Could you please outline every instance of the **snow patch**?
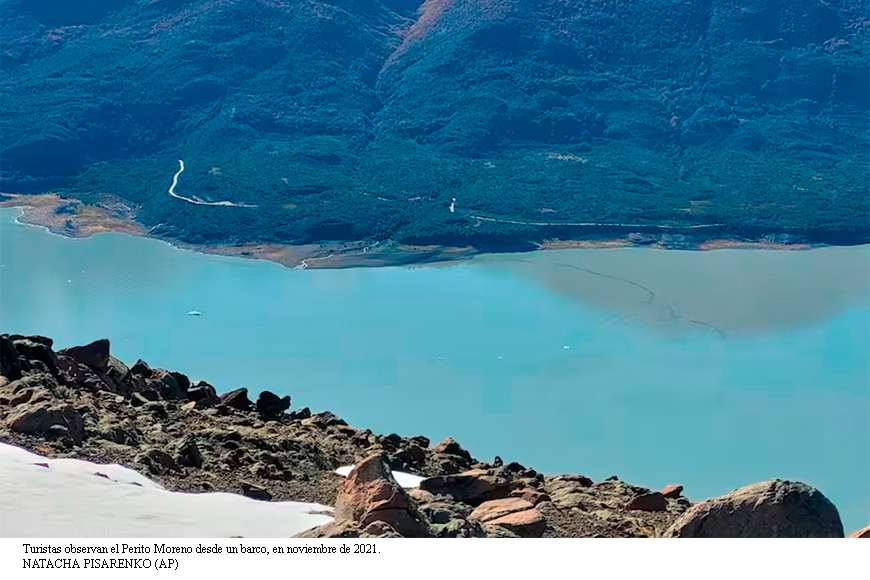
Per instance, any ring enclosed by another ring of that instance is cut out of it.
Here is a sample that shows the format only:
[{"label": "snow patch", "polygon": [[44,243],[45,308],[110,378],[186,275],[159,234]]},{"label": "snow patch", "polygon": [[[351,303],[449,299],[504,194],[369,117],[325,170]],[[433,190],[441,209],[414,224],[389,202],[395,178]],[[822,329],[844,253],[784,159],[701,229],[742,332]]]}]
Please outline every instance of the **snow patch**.
[{"label": "snow patch", "polygon": [[[405,472],[393,471],[392,474],[396,480],[403,488],[408,489],[419,487],[421,481],[427,478]],[[348,477],[355,465],[350,465],[348,466],[342,466],[335,470],[335,473],[344,477]]]},{"label": "snow patch", "polygon": [[0,521],[0,537],[225,537],[287,537],[331,521],[332,508],[319,504],[296,502],[265,502],[230,493],[191,493],[171,492],[135,471],[119,465],[101,465],[78,459],[50,459],[11,445],[0,443],[0,497],[2,501],[2,517]]}]

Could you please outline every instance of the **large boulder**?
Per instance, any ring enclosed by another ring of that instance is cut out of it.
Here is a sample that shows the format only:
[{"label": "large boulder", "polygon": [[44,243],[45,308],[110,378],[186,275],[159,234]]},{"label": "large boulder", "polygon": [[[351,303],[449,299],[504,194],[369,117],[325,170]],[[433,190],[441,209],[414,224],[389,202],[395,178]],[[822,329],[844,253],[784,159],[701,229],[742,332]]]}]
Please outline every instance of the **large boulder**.
[{"label": "large boulder", "polygon": [[110,357],[110,342],[106,339],[101,339],[84,346],[73,347],[59,351],[59,354],[67,355],[82,364],[93,370],[103,374],[107,373]]},{"label": "large boulder", "polygon": [[374,455],[360,462],[349,475],[339,491],[336,501],[335,516],[337,520],[346,519],[358,522],[364,527],[375,521],[386,522],[401,535],[407,537],[423,537],[427,535],[426,525],[422,522],[415,505],[404,490],[396,481],[382,455]]},{"label": "large boulder", "polygon": [[772,538],[845,537],[838,510],[820,491],[803,483],[775,479],[746,486],[721,497],[711,499],[697,504],[682,516],[665,532],[664,537],[756,538]]},{"label": "large boulder", "polygon": [[259,396],[256,403],[256,407],[259,413],[265,417],[270,418],[279,418],[290,408],[291,402],[291,396],[280,397],[269,391],[262,391]]},{"label": "large boulder", "polygon": [[432,494],[450,496],[455,500],[475,505],[488,500],[505,498],[510,494],[511,478],[502,468],[494,470],[471,470],[455,475],[443,475],[427,478],[420,483],[420,488]]},{"label": "large boulder", "polygon": [[152,474],[159,475],[170,473],[179,473],[181,469],[175,459],[163,450],[155,448],[149,448],[144,451],[134,458],[134,462],[143,466]]},{"label": "large boulder", "polygon": [[287,415],[290,420],[301,420],[310,418],[312,415],[310,409],[307,407],[303,407],[303,408],[292,412]]},{"label": "large boulder", "polygon": [[31,337],[13,337],[14,345],[16,350],[20,357],[25,360],[27,365],[31,371],[45,372],[57,377],[58,371],[57,356],[51,348],[52,341],[44,337],[35,336]]},{"label": "large boulder", "polygon": [[189,388],[186,395],[189,401],[193,401],[197,403],[197,408],[204,408],[216,406],[221,402],[217,395],[213,386],[206,382],[202,381]]},{"label": "large boulder", "polygon": [[528,510],[534,507],[532,503],[518,497],[510,497],[508,498],[486,501],[473,510],[469,516],[469,519],[485,523],[515,512]]},{"label": "large boulder", "polygon": [[153,372],[150,366],[146,362],[140,359],[130,368],[130,372],[134,375],[144,378],[150,378]]},{"label": "large boulder", "polygon": [[403,537],[425,537],[429,536],[427,522],[418,511],[417,506],[395,479],[388,466],[384,454],[373,455],[358,463],[348,476],[339,490],[335,505],[335,521],[324,528],[308,531],[303,537],[336,537],[323,534],[345,534],[337,537],[352,537],[362,530],[377,528],[381,532],[390,530]]},{"label": "large boulder", "polygon": [[661,493],[665,498],[670,499],[676,499],[681,496],[684,489],[682,485],[674,484],[669,484],[662,489]]},{"label": "large boulder", "polygon": [[430,453],[430,462],[432,467],[436,473],[447,474],[454,474],[469,470],[474,463],[474,460],[468,451],[464,449],[452,438],[447,438],[432,449]]},{"label": "large boulder", "polygon": [[627,504],[626,509],[631,510],[650,511],[648,512],[665,511],[667,508],[667,500],[661,492],[652,492],[639,495],[635,497]]},{"label": "large boulder", "polygon": [[7,425],[13,431],[25,434],[48,434],[61,429],[71,438],[74,443],[80,443],[84,436],[84,423],[82,417],[74,407],[64,404],[53,404],[46,401],[33,404],[26,404],[20,405],[7,417]]},{"label": "large boulder", "polygon": [[418,502],[419,510],[426,518],[429,523],[429,531],[431,536],[440,538],[457,537],[485,537],[483,529],[478,522],[469,521],[468,516],[472,513],[472,508],[465,504],[437,498],[428,492],[416,488],[408,491],[409,495]]},{"label": "large boulder", "polygon": [[488,535],[492,535],[492,526],[500,526],[521,537],[541,537],[546,529],[546,521],[543,515],[530,502],[518,497],[508,498],[488,501],[481,504],[469,515],[468,519],[473,522],[478,522],[487,526],[488,530]]},{"label": "large boulder", "polygon": [[6,377],[8,380],[12,381],[20,379],[26,369],[26,363],[22,359],[14,345],[14,343],[10,336],[5,334],[0,336],[0,376]]},{"label": "large boulder", "polygon": [[150,378],[144,380],[148,389],[157,391],[164,400],[172,400],[185,399],[190,385],[189,378],[180,373],[172,372],[162,369],[153,369]]},{"label": "large boulder", "polygon": [[18,335],[5,335],[0,335],[0,375],[11,381],[17,380],[26,374],[34,372],[41,372],[55,376],[58,372],[56,355],[52,349],[52,343],[51,339],[39,336],[26,337]]},{"label": "large boulder", "polygon": [[[115,385],[117,392],[122,393],[129,393],[140,389],[137,389],[130,371],[126,364],[114,357],[110,355],[107,365],[106,377]],[[142,381],[138,388],[144,385],[144,381]]]},{"label": "large boulder", "polygon": [[111,389],[108,383],[90,368],[69,356],[63,355],[58,355],[57,358],[60,376],[66,383],[88,391],[95,392],[103,390],[110,391]]},{"label": "large boulder", "polygon": [[26,376],[19,380],[13,381],[0,387],[0,405],[15,407],[26,403],[35,404],[40,402],[49,401],[54,398],[51,392],[47,387],[56,386],[56,384],[49,376],[42,374],[34,374]]},{"label": "large boulder", "polygon": [[253,406],[253,404],[248,397],[248,392],[247,388],[239,388],[219,395],[220,402],[225,406],[245,411],[250,410]]},{"label": "large boulder", "polygon": [[546,521],[543,515],[536,509],[529,509],[508,514],[497,519],[490,520],[487,525],[488,531],[495,527],[504,528],[521,537],[542,537],[546,529]]}]

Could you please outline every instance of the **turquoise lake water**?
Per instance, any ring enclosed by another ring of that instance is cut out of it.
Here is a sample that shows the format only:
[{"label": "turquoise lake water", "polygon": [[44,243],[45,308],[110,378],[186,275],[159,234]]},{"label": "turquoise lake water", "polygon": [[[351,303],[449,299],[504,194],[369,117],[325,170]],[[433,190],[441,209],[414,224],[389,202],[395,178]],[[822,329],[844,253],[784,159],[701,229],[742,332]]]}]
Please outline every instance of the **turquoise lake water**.
[{"label": "turquoise lake water", "polygon": [[211,382],[220,391],[241,387],[292,395],[293,406],[334,411],[356,427],[440,439],[450,435],[483,460],[498,455],[548,473],[582,473],[599,480],[611,475],[652,488],[680,482],[691,499],[702,499],[771,477],[802,480],[818,487],[838,506],[848,532],[870,523],[870,246],[791,251],[676,252],[644,249],[570,250],[487,256],[446,266],[294,271],[272,263],[186,252],[161,242],[116,233],[72,241],[14,221],[20,209],[1,209],[0,224],[0,332],[48,335],[58,349],[109,337],[114,355],[131,364],[137,359]]}]

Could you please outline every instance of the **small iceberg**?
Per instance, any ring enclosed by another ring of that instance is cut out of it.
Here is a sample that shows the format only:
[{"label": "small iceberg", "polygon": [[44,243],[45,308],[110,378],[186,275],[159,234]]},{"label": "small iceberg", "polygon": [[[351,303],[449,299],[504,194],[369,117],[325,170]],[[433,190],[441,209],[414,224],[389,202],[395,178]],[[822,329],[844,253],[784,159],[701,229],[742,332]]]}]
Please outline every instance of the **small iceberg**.
[{"label": "small iceberg", "polygon": [[192,310],[187,313],[190,316],[202,316],[202,312],[196,310]]}]

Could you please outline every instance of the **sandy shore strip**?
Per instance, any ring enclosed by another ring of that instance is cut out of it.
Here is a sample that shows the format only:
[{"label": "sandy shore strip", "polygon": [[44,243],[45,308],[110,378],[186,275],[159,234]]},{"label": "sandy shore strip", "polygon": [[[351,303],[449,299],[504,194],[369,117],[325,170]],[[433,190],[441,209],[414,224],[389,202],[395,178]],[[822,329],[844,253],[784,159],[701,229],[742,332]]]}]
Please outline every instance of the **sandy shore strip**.
[{"label": "sandy shore strip", "polygon": [[[24,211],[18,220],[25,224],[44,228],[54,234],[70,238],[86,238],[99,233],[114,232],[153,238],[169,243],[177,248],[209,254],[267,260],[289,268],[306,269],[333,269],[357,267],[380,267],[455,261],[469,258],[480,253],[472,247],[458,248],[439,246],[414,246],[385,242],[374,246],[367,242],[332,242],[302,245],[252,243],[231,245],[196,245],[153,234],[134,219],[135,212],[127,206],[119,203],[108,207],[86,205],[78,200],[62,198],[55,194],[25,195],[4,193],[0,207],[18,207]],[[68,207],[68,213],[61,210]]]},{"label": "sandy shore strip", "polygon": [[[158,239],[179,248],[209,254],[267,260],[293,269],[332,269],[362,267],[379,267],[445,263],[469,259],[482,252],[473,247],[423,246],[406,245],[390,241],[373,244],[364,241],[343,243],[335,242],[301,245],[259,243],[199,245],[191,244],[153,234],[135,219],[135,210],[121,202],[98,206],[84,204],[78,200],[62,198],[56,194],[27,195],[13,194],[2,194],[4,199],[0,203],[0,207],[21,207],[23,212],[19,222],[45,228],[52,233],[72,238],[83,238],[106,232],[116,232]],[[708,251],[723,249],[803,250],[816,246],[809,244],[793,244],[727,239],[700,241],[689,249]],[[547,240],[536,245],[538,249],[599,249],[633,247],[639,245],[626,238],[596,240]],[[670,249],[659,243],[649,243],[642,247],[658,249]]]}]

